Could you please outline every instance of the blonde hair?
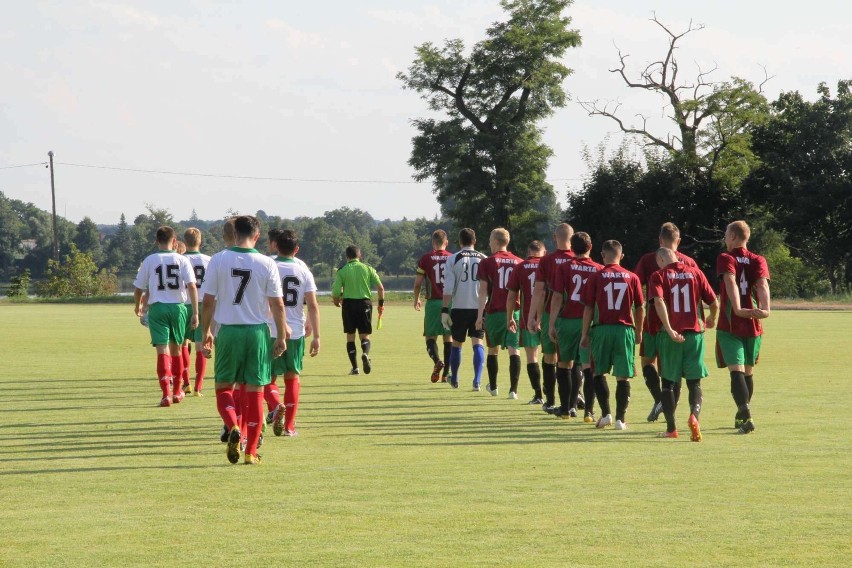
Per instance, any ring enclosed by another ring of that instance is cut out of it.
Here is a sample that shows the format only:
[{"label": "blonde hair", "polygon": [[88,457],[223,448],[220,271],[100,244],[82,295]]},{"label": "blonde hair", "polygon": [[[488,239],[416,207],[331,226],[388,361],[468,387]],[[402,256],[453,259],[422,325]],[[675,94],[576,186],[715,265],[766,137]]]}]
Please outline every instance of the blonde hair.
[{"label": "blonde hair", "polygon": [[185,230],[184,236],[184,240],[188,248],[196,248],[200,246],[201,242],[201,234],[200,230],[194,227],[191,227]]},{"label": "blonde hair", "polygon": [[739,220],[731,223],[727,226],[727,231],[730,231],[733,236],[739,241],[747,241],[750,237],[750,229],[748,225],[745,221]]},{"label": "blonde hair", "polygon": [[490,237],[495,240],[499,245],[504,247],[507,246],[510,241],[510,235],[509,231],[504,228],[500,227],[492,230]]},{"label": "blonde hair", "polygon": [[227,219],[224,223],[223,228],[223,241],[227,247],[233,246],[236,242],[236,236],[235,223],[236,217],[232,217]]}]

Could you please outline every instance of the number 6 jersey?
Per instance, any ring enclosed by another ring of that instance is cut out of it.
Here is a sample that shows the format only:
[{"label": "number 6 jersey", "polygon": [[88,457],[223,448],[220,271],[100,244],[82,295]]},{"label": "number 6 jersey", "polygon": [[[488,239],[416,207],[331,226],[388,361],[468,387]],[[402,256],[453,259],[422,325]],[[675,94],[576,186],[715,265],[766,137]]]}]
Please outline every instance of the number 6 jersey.
[{"label": "number 6 jersey", "polygon": [[[276,257],[276,262],[279,275],[281,279],[287,324],[291,329],[290,339],[298,339],[304,336],[305,315],[303,307],[305,294],[309,292],[316,292],[317,288],[311,271],[302,263],[294,258],[282,257]],[[272,335],[275,336],[274,324],[270,317],[270,326]]]}]

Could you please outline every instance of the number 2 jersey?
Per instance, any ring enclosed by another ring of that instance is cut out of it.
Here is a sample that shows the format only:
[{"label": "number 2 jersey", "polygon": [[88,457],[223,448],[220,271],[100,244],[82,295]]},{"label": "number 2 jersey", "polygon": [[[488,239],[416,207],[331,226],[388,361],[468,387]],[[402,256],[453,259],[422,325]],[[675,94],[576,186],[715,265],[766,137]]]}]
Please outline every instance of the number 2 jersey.
[{"label": "number 2 jersey", "polygon": [[[658,297],[663,298],[666,305],[670,324],[675,332],[704,332],[704,322],[703,303],[710,304],[716,301],[716,296],[702,271],[695,267],[690,266],[682,262],[676,262],[665,267],[652,274],[648,284],[648,292],[649,300]],[[649,310],[656,311],[656,307],[649,302]]]},{"label": "number 2 jersey", "polygon": [[[305,314],[303,306],[306,293],[318,291],[314,277],[310,270],[302,263],[298,262],[295,258],[278,257],[275,259],[282,286],[287,324],[291,329],[290,339],[298,339],[305,336]],[[275,326],[270,313],[269,321],[272,337],[276,336]]]},{"label": "number 2 jersey", "polygon": [[188,302],[187,285],[197,283],[192,266],[186,257],[174,251],[160,251],[150,255],[143,260],[134,282],[134,287],[141,290],[148,290],[148,304],[160,303],[169,304],[184,304]]},{"label": "number 2 jersey", "polygon": [[634,307],[641,306],[644,302],[641,286],[638,276],[634,273],[617,264],[608,264],[599,271],[589,276],[581,292],[583,305],[594,308],[593,324],[604,325],[620,324],[628,326],[636,325],[632,315]]},{"label": "number 2 jersey", "polygon": [[718,325],[718,330],[729,332],[740,337],[756,337],[763,334],[762,325],[759,319],[743,318],[734,315],[732,311],[733,307],[722,278],[722,274],[733,274],[735,278],[735,284],[740,296],[740,307],[748,309],[757,307],[756,297],[754,286],[760,278],[770,279],[769,269],[764,257],[740,247],[727,252],[722,253],[717,257],[716,273],[720,280],[720,313]]},{"label": "number 2 jersey", "polygon": [[224,250],[212,256],[206,270],[205,281],[202,287],[202,294],[215,296],[217,301],[213,318],[219,325],[254,325],[267,323],[269,315],[269,298],[282,297],[282,287],[277,265],[275,261],[253,249],[233,247]]},{"label": "number 2 jersey", "polygon": [[416,270],[417,274],[423,275],[428,284],[425,290],[426,299],[442,299],[444,291],[444,285],[446,265],[448,258],[453,254],[446,250],[434,250],[421,256],[418,262]]},{"label": "number 2 jersey", "polygon": [[[479,266],[479,279],[488,282],[488,299],[484,313],[488,314],[495,313],[505,313],[509,287],[509,281],[516,265],[523,260],[509,251],[499,251],[482,260]],[[520,306],[516,300],[516,309]]]},{"label": "number 2 jersey", "polygon": [[567,318],[578,319],[583,317],[584,307],[582,300],[583,291],[590,277],[604,268],[604,266],[587,257],[573,259],[557,267],[553,285],[553,294],[563,294],[564,300],[562,310],[559,315],[560,318]]}]

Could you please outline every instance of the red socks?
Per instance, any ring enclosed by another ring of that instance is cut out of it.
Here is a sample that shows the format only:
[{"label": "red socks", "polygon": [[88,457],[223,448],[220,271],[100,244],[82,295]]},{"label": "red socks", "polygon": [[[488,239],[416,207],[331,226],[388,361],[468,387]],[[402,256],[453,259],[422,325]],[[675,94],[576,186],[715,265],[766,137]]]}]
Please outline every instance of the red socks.
[{"label": "red socks", "polygon": [[236,414],[237,424],[245,436],[246,429],[244,419],[244,400],[243,396],[245,393],[245,384],[239,384],[234,386],[233,394],[234,406]]},{"label": "red socks", "polygon": [[217,409],[225,425],[229,431],[234,426],[238,424],[237,409],[234,396],[235,392],[232,388],[226,389],[216,390]]},{"label": "red socks", "polygon": [[171,357],[167,354],[157,354],[157,374],[161,388],[163,392],[163,397],[171,397]]},{"label": "red socks", "polygon": [[247,443],[245,453],[256,456],[258,443],[262,430],[264,418],[263,401],[263,391],[257,391],[255,392],[244,392],[243,397],[246,403],[244,413],[244,419],[247,424]]},{"label": "red socks", "polygon": [[272,382],[271,384],[265,386],[263,393],[265,402],[266,402],[268,411],[274,411],[279,406],[281,402],[279,389],[276,383]]},{"label": "red socks", "polygon": [[173,386],[173,396],[180,396],[179,393],[182,392],[183,359],[181,355],[176,356],[171,356],[171,375],[174,379]]},{"label": "red socks", "polygon": [[285,391],[284,395],[285,411],[285,429],[289,432],[295,431],[295,423],[298,406],[300,387],[300,383],[298,377],[285,380]]},{"label": "red socks", "polygon": [[183,383],[184,387],[189,386],[189,380],[188,376],[190,364],[190,353],[188,345],[184,344],[181,347],[182,371],[181,376]]},{"label": "red socks", "polygon": [[196,393],[201,391],[206,369],[207,364],[207,360],[201,351],[196,352],[195,365],[196,374],[195,378],[195,382],[194,389]]}]

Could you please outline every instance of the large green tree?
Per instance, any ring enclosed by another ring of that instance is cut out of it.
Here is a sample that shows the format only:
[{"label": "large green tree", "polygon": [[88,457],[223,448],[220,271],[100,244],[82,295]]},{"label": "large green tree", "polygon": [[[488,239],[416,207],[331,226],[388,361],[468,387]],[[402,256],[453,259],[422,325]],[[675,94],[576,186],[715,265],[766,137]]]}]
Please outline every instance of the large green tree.
[{"label": "large green tree", "polygon": [[580,45],[580,33],[569,28],[570,18],[563,15],[571,0],[502,0],[501,5],[508,15],[507,21],[493,23],[486,31],[486,38],[467,50],[461,39],[446,40],[441,48],[428,41],[416,48],[417,56],[407,73],[397,74],[405,88],[415,90],[428,103],[429,109],[446,115],[444,119],[426,118],[413,121],[419,133],[414,139],[410,162],[419,181],[431,180],[444,214],[461,226],[474,227],[480,235],[499,225],[517,232],[516,241],[537,233],[540,225],[552,220],[546,217],[556,211],[553,187],[545,181],[545,170],[552,151],[542,143],[538,123],[567,102],[563,81],[572,71],[562,63],[566,50]]},{"label": "large green tree", "polygon": [[834,292],[849,284],[849,266],[852,261],[852,150],[852,79],[838,82],[836,96],[832,97],[830,90],[824,83],[818,86],[819,99],[812,102],[806,100],[797,92],[782,93],[772,105],[772,118],[754,132],[753,150],[761,159],[761,165],[744,184],[744,192],[752,202],[772,204],[777,228],[785,232],[791,249],[807,263],[822,268]]}]

